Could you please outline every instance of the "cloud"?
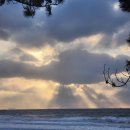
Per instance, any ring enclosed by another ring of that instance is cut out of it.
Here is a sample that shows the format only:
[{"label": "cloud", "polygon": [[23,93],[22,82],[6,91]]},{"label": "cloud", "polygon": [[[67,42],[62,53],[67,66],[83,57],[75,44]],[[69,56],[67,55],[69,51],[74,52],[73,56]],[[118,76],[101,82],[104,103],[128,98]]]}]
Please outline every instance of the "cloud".
[{"label": "cloud", "polygon": [[15,108],[20,109],[26,109],[24,108],[28,109],[37,108],[41,108],[45,107],[46,104],[45,103],[37,93],[33,93],[15,92],[14,94],[12,90],[12,93],[10,92],[7,94],[7,92],[5,92],[6,94],[3,96],[0,91],[1,98],[0,101],[0,106],[2,110],[2,108],[5,109],[17,109]]},{"label": "cloud", "polygon": [[[130,104],[130,99],[129,101],[130,97],[130,88],[129,87],[128,88],[124,87],[126,88],[121,88],[120,87],[119,92],[118,91],[115,95],[116,98],[125,104]],[[129,85],[130,85],[128,82],[128,87]],[[122,105],[122,107],[123,107],[123,106]]]},{"label": "cloud", "polygon": [[78,49],[73,49],[75,50],[68,50],[64,52],[62,52],[59,56],[59,60],[58,62],[56,61],[51,62],[49,65],[45,65],[38,67],[25,63],[17,62],[9,60],[1,60],[0,63],[0,76],[1,78],[5,77],[21,77],[39,79],[50,80],[64,84],[78,83],[79,84],[92,83],[96,83],[104,80],[102,73],[104,64],[106,64],[112,68],[112,70],[110,71],[115,72],[114,67],[116,70],[116,66],[118,68],[119,72],[122,71],[122,66],[123,66],[125,62],[124,61],[130,57],[124,56],[119,56],[115,58],[109,56],[104,54],[98,54],[90,53],[86,51]]},{"label": "cloud", "polygon": [[22,6],[20,6],[17,4],[14,5],[10,4],[9,5],[5,5],[0,7],[0,18],[1,16],[0,28],[2,28],[8,30],[10,32],[11,30],[11,34],[16,34],[16,32],[19,33],[24,30],[27,29],[29,29],[32,24],[31,19],[27,19],[23,17],[22,10]]},{"label": "cloud", "polygon": [[38,61],[36,58],[29,54],[24,54],[19,57],[20,61],[26,61],[24,62],[28,61],[26,62],[30,61],[34,61],[34,62]]},{"label": "cloud", "polygon": [[10,35],[9,34],[6,30],[4,30],[0,29],[0,39],[3,40],[8,40]]},{"label": "cloud", "polygon": [[119,47],[123,45],[126,45],[128,37],[130,33],[129,26],[130,28],[130,23],[129,23],[125,24],[125,25],[120,27],[117,31],[111,34],[105,35],[104,35],[97,45],[96,47],[101,48],[101,47],[106,48],[110,48],[110,49]]},{"label": "cloud", "polygon": [[[120,27],[122,27],[128,23],[130,19],[129,18],[128,14],[126,14],[120,11],[116,12],[115,11],[112,6],[115,2],[115,0],[106,1],[102,0],[99,1],[95,0],[80,1],[80,0],[71,1],[67,0],[63,5],[58,7],[53,10],[54,11],[54,15],[48,18],[49,17],[44,17],[43,12],[39,11],[34,19],[28,19],[23,17],[21,12],[23,11],[21,7],[18,6],[20,5],[15,5],[15,10],[14,8],[14,4],[12,7],[8,5],[3,8],[3,5],[0,9],[0,18],[1,16],[0,30],[2,29],[6,29],[10,34],[11,39],[19,44],[19,45],[27,47],[39,47],[46,44],[50,44],[52,45],[57,43],[57,41],[68,42],[74,41],[74,40],[78,38],[90,36],[96,34],[100,34],[102,33],[107,35],[111,35],[115,33],[119,30]],[[15,17],[19,17],[16,20]],[[17,12],[15,11],[17,8]],[[15,18],[15,23],[14,21]]]},{"label": "cloud", "polygon": [[26,52],[20,48],[17,47],[19,46],[12,48],[7,50],[7,52],[3,54],[6,56],[2,57],[1,55],[1,59],[6,60],[7,59],[13,61],[28,62],[38,62],[38,59],[36,58],[32,55]]},{"label": "cloud", "polygon": [[[14,4],[10,4],[8,5],[4,5],[0,7],[0,19],[1,17],[0,26],[0,32],[4,32],[4,35],[1,35],[0,38],[1,39],[5,40],[7,40],[7,38],[11,38],[10,39],[10,40],[15,38],[19,36],[17,35],[21,35],[22,36],[24,32],[25,32],[31,28],[32,26],[32,21],[23,17],[22,10],[22,6],[21,8],[18,4],[12,5]],[[6,39],[5,39],[5,34],[7,35],[8,34],[8,37],[6,36]],[[11,41],[14,42],[16,41]]]},{"label": "cloud", "polygon": [[122,26],[129,22],[129,19],[127,14],[123,14],[120,10],[117,15],[112,7],[114,7],[112,5],[116,2],[112,0],[111,1],[107,1],[101,0],[97,2],[96,0],[90,0],[84,1],[76,0],[74,1],[67,1],[67,4],[63,5],[63,7],[56,11],[55,16],[51,18],[46,20],[47,21],[45,25],[46,27],[46,31],[48,35],[49,36],[57,40],[66,42],[71,41],[72,41],[75,39],[101,33],[109,35],[114,33]]},{"label": "cloud", "polygon": [[55,93],[53,98],[50,102],[48,107],[51,108],[77,108],[86,107],[86,104],[85,103],[79,95],[74,94],[74,90],[72,88],[65,86],[59,86],[56,91],[56,93]]},{"label": "cloud", "polygon": [[57,81],[64,84],[76,83],[80,84],[91,83],[96,83],[101,81],[104,80],[103,77],[102,73],[104,64],[107,64],[111,69],[112,67],[112,74],[115,70],[113,69],[117,67],[119,71],[122,71],[122,67],[125,63],[125,60],[129,58],[126,56],[119,56],[115,58],[113,58],[107,55],[103,54],[99,54],[89,53],[89,52],[78,49],[74,50],[69,50],[64,52],[59,55],[59,62],[53,63],[45,67],[44,72],[48,77],[49,78],[55,81]]},{"label": "cloud", "polygon": [[38,69],[36,68],[32,65],[32,66],[27,64],[13,61],[9,60],[3,60],[1,61],[0,62],[0,74],[1,72],[0,76],[1,78],[4,77],[33,77],[30,75],[35,75],[35,71],[36,73],[35,69]]},{"label": "cloud", "polygon": [[101,93],[99,95],[94,89],[94,88],[89,87],[85,86],[84,88],[83,86],[83,91],[87,98],[90,102],[94,103],[97,108],[111,108],[116,106],[116,104],[114,104],[112,100],[105,95]]}]

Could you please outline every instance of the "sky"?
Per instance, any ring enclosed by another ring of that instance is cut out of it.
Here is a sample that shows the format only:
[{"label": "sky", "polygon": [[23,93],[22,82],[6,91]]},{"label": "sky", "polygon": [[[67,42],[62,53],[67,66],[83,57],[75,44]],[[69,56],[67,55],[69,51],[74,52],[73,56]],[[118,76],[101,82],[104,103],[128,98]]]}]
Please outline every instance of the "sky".
[{"label": "sky", "polygon": [[118,0],[65,0],[63,4],[53,7],[51,16],[47,16],[44,8],[37,9],[35,17],[27,18],[23,16],[23,7],[20,3],[14,4],[8,4],[6,3],[2,6],[0,6],[0,109],[28,109],[69,108],[126,108],[130,107],[130,88],[128,83],[128,87],[114,88],[106,84],[102,73],[104,65],[105,64],[111,68],[111,72],[113,75],[117,68],[119,73],[123,72],[125,61],[130,59],[130,49],[126,41],[130,33],[130,20],[129,13],[122,12],[119,6]]}]

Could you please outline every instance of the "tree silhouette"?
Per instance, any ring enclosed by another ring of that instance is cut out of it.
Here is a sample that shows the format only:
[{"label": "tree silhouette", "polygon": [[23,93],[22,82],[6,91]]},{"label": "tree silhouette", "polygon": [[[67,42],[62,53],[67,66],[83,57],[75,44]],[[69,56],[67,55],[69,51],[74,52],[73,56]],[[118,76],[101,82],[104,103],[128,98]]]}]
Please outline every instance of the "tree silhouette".
[{"label": "tree silhouette", "polygon": [[12,4],[17,3],[21,3],[23,7],[24,11],[23,12],[25,17],[32,17],[36,14],[36,10],[38,10],[40,8],[45,8],[47,13],[47,15],[50,15],[48,16],[52,15],[52,6],[55,6],[63,3],[65,1],[63,0],[0,0],[0,6],[4,5],[6,1],[8,3],[14,3]]},{"label": "tree silhouette", "polygon": [[119,0],[120,6],[120,8],[123,10],[121,11],[130,12],[130,0]]},{"label": "tree silhouette", "polygon": [[108,84],[112,86],[113,87],[122,87],[127,86],[128,81],[129,83],[130,77],[130,61],[126,61],[125,70],[124,71],[126,72],[121,72],[121,74],[118,74],[117,69],[116,72],[114,74],[110,74],[110,70],[109,66],[106,70],[106,65],[104,65],[104,69],[103,72],[104,78],[106,82],[106,84]]},{"label": "tree silhouette", "polygon": [[[119,0],[120,5],[119,5],[122,11],[130,13],[130,0]],[[130,45],[130,34],[127,40],[126,40],[129,45]]]},{"label": "tree silhouette", "polygon": [[5,0],[0,0],[0,6],[2,6],[5,2]]},{"label": "tree silhouette", "polygon": [[[117,73],[118,73],[117,70],[116,70],[114,74],[110,74],[110,70],[109,66],[107,69],[106,66],[107,65],[104,65],[104,69],[103,72],[104,78],[106,82],[106,84],[108,84],[112,86],[113,87],[120,87],[127,86],[127,84],[130,80],[130,61],[128,60],[126,61],[125,70],[124,69],[125,73],[122,72],[119,76]],[[122,11],[130,13],[130,0],[119,0],[119,5]],[[129,45],[130,45],[130,34],[127,40],[126,40]]]}]

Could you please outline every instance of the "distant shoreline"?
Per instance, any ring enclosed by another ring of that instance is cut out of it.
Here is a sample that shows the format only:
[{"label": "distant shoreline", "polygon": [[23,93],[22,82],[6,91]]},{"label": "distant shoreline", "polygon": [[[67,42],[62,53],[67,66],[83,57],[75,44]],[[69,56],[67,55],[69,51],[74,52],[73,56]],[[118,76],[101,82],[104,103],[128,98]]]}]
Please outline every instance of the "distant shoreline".
[{"label": "distant shoreline", "polygon": [[97,117],[104,116],[114,116],[119,117],[117,116],[125,117],[129,116],[130,118],[130,108],[99,108],[101,109],[97,108],[99,109],[14,109],[4,110],[0,110],[0,115],[8,115],[15,116],[13,115],[19,116],[26,115],[28,116],[33,115],[49,117],[56,116],[61,116],[59,117],[66,116],[73,116],[71,115],[80,116],[86,116],[90,117],[97,116]]},{"label": "distant shoreline", "polygon": [[24,111],[22,110],[27,111],[31,111],[29,110],[33,111],[32,110],[34,111],[45,110],[130,110],[130,108],[62,108],[58,109],[60,108],[56,109],[58,108],[50,109],[52,108],[46,109],[17,109],[13,108],[15,109],[0,109],[0,111]]}]

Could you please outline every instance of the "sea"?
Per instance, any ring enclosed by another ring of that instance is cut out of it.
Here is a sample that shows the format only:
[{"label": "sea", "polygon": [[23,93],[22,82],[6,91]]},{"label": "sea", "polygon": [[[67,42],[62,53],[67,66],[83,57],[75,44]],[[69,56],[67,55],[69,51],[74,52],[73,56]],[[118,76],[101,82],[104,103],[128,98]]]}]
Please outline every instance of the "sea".
[{"label": "sea", "polygon": [[39,110],[0,110],[0,130],[130,130],[130,109],[41,109]]}]

